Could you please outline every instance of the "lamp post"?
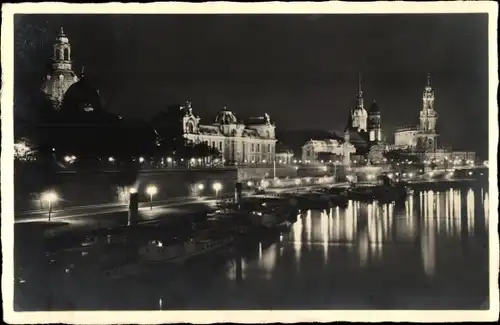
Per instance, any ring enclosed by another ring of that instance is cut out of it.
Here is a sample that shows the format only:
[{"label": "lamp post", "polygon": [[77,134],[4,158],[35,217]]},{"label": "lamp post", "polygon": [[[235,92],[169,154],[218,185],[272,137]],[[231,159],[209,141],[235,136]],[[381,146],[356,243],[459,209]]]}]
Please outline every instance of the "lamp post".
[{"label": "lamp post", "polygon": [[213,184],[213,188],[215,192],[216,198],[218,198],[218,193],[222,188],[222,184],[218,182],[217,182]]},{"label": "lamp post", "polygon": [[147,193],[150,197],[150,210],[152,210],[153,205],[152,207],[153,195],[155,195],[157,192],[157,187],[155,185],[151,185],[147,187],[146,191]]},{"label": "lamp post", "polygon": [[299,190],[299,185],[301,182],[300,178],[297,178],[296,180],[295,178],[296,192],[300,191]]},{"label": "lamp post", "polygon": [[201,196],[201,195],[203,192],[205,186],[203,185],[205,184],[200,183],[198,185],[197,183],[197,188],[199,196]]},{"label": "lamp post", "polygon": [[51,219],[52,207],[53,202],[57,201],[58,197],[56,193],[52,191],[51,191],[44,193],[42,196],[42,201],[46,201],[48,204],[48,220],[50,223]]}]

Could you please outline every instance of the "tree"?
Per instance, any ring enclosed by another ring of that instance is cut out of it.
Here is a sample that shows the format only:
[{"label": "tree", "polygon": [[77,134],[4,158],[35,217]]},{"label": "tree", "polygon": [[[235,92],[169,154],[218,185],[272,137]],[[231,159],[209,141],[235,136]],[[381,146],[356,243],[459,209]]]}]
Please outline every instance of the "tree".
[{"label": "tree", "polygon": [[26,138],[22,138],[14,144],[14,159],[21,161],[31,161],[35,159],[35,156],[37,152],[37,150],[35,146],[29,139]]}]

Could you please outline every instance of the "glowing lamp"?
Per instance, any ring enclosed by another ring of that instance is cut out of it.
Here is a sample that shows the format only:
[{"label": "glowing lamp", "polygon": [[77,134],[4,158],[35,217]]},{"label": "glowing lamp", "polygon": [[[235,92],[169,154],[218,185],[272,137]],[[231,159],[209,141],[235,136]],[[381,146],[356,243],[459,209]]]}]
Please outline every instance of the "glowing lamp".
[{"label": "glowing lamp", "polygon": [[157,192],[157,187],[155,185],[151,185],[147,187],[146,192],[147,194],[151,196],[156,194]]},{"label": "glowing lamp", "polygon": [[42,197],[42,201],[48,202],[50,204],[58,200],[58,196],[55,192],[51,191],[49,191],[44,193],[43,192],[41,199]]}]

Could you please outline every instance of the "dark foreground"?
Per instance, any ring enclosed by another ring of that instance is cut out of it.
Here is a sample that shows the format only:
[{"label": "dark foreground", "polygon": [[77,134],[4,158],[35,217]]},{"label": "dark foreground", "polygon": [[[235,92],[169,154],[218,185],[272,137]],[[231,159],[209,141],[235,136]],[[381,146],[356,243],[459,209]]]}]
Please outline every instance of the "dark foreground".
[{"label": "dark foreground", "polygon": [[56,270],[64,269],[64,265],[47,267],[44,263],[42,247],[18,247],[16,253],[16,266],[27,265],[16,274],[23,277],[15,281],[15,310],[125,310],[222,309],[488,309],[488,303],[488,209],[488,194],[484,189],[462,188],[437,192],[427,191],[416,192],[402,205],[350,202],[347,208],[334,208],[327,211],[307,211],[302,213],[289,231],[268,234],[240,245],[195,259],[182,266],[164,266],[137,276],[113,281],[100,279],[91,272],[85,277],[74,278]]}]

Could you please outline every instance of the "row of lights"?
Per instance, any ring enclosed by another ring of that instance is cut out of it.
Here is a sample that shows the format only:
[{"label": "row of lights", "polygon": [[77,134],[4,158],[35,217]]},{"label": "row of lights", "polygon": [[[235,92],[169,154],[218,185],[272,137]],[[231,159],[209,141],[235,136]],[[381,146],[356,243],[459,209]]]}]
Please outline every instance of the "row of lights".
[{"label": "row of lights", "polygon": [[[59,200],[58,194],[54,191],[50,190],[45,192],[41,194],[40,201],[48,203],[49,221],[51,216],[53,204]],[[158,190],[157,186],[153,185],[148,185],[145,191],[150,197],[150,209],[152,209],[153,196],[157,194]],[[222,184],[219,182],[215,182],[212,186],[213,190],[215,191],[216,197],[222,188]],[[138,191],[136,187],[132,187],[128,190],[130,194],[136,194]],[[204,185],[200,183],[197,185],[197,189],[201,192],[204,188]]]},{"label": "row of lights", "polygon": [[474,165],[474,161],[470,159],[469,160],[461,159],[450,160],[448,157],[444,157],[444,159],[442,160],[438,159],[428,160],[424,160],[424,164],[428,165],[432,163],[439,163],[443,162],[448,161],[452,164],[460,164],[464,163],[470,165]]},{"label": "row of lights", "polygon": [[[253,181],[249,181],[245,184],[249,187],[253,187],[255,185],[259,184],[261,188],[266,188],[270,185],[270,181],[264,179],[259,182],[260,183],[254,183]],[[294,181],[295,185],[299,185],[303,182],[307,184],[308,183],[310,183],[314,180],[310,177],[306,177],[302,179],[297,177]],[[273,180],[274,185],[279,185],[281,184],[281,180],[277,178]],[[320,178],[317,179],[319,183],[322,183],[326,177],[325,175],[324,177]]]}]

